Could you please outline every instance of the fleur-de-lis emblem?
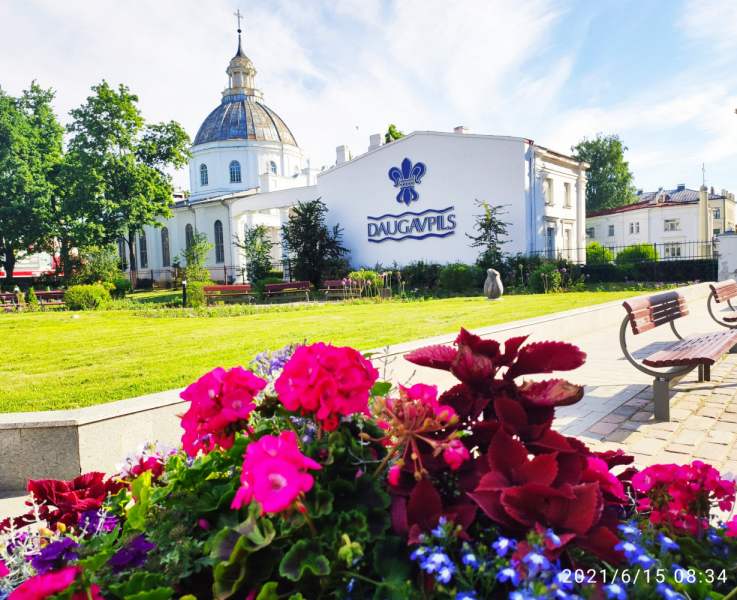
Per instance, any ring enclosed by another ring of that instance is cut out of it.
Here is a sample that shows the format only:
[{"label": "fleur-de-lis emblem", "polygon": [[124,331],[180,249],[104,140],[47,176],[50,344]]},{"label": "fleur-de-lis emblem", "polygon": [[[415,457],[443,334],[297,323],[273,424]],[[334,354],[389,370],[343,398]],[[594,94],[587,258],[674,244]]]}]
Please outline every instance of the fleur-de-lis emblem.
[{"label": "fleur-de-lis emblem", "polygon": [[426,172],[426,165],[421,162],[414,164],[407,158],[402,161],[401,170],[395,166],[391,168],[388,173],[389,178],[394,182],[394,187],[399,187],[400,190],[396,198],[399,203],[403,202],[407,205],[414,201],[418,200],[419,194],[415,191],[414,186],[419,183]]}]

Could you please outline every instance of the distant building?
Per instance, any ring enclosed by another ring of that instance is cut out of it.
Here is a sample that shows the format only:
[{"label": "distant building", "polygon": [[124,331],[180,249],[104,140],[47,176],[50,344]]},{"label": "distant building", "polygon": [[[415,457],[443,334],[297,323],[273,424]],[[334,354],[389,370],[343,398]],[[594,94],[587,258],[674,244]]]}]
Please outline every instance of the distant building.
[{"label": "distant building", "polygon": [[588,214],[586,218],[586,231],[587,245],[593,242],[612,248],[644,243],[662,245],[664,257],[680,257],[683,242],[704,242],[721,233],[734,227],[735,209],[734,195],[722,189],[721,194],[715,193],[714,188],[697,190],[687,189],[684,184],[679,184],[676,189],[645,193],[639,190],[636,203]]}]

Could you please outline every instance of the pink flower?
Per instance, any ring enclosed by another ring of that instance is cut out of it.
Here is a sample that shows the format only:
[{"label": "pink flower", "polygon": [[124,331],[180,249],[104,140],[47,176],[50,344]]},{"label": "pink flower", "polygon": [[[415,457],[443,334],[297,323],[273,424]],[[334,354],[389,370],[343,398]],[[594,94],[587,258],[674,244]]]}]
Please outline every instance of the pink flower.
[{"label": "pink flower", "polygon": [[0,560],[0,578],[2,578],[7,577],[10,573],[10,572],[3,560]]},{"label": "pink flower", "polygon": [[369,391],[380,375],[371,363],[350,347],[335,347],[320,342],[312,345],[298,347],[275,383],[275,389],[288,412],[301,410],[302,414],[313,413],[318,421],[328,421],[328,426],[337,425],[337,416],[367,412]]},{"label": "pink flower", "polygon": [[400,467],[395,465],[390,468],[388,476],[388,480],[390,484],[396,486],[399,484],[400,472]]},{"label": "pink flower", "polygon": [[82,568],[71,566],[55,571],[51,571],[43,575],[37,575],[25,581],[9,595],[8,600],[43,600],[62,591],[67,589],[74,581],[77,574],[82,572]]},{"label": "pink flower", "polygon": [[200,450],[209,451],[218,446],[225,449],[232,447],[236,432],[246,429],[246,421],[255,407],[254,398],[266,385],[265,381],[239,366],[228,370],[218,367],[187,387],[179,396],[191,402],[191,406],[183,416],[181,423],[185,432],[182,438],[184,450],[192,457]]},{"label": "pink flower", "polygon": [[237,493],[231,507],[236,510],[253,499],[260,504],[263,513],[276,513],[289,509],[300,496],[312,488],[314,481],[312,476],[305,472],[308,469],[321,469],[320,465],[300,452],[295,434],[290,431],[280,433],[280,437],[266,436],[248,445],[241,475],[242,486]]},{"label": "pink flower", "polygon": [[737,537],[737,516],[735,516],[726,524],[727,530],[725,534],[728,537]]},{"label": "pink flower", "polygon": [[204,530],[210,530],[211,526],[209,522],[208,521],[204,519],[200,519],[199,522],[200,527]]},{"label": "pink flower", "polygon": [[582,474],[581,479],[581,483],[589,483],[598,482],[599,486],[607,501],[620,503],[620,501],[625,501],[626,497],[622,483],[619,479],[609,471],[609,467],[605,461],[596,457],[591,456],[587,458],[587,467]]},{"label": "pink flower", "polygon": [[459,439],[454,439],[448,444],[443,452],[443,457],[446,462],[451,468],[451,470],[455,470],[459,468],[463,462],[470,459],[470,454],[468,450]]}]

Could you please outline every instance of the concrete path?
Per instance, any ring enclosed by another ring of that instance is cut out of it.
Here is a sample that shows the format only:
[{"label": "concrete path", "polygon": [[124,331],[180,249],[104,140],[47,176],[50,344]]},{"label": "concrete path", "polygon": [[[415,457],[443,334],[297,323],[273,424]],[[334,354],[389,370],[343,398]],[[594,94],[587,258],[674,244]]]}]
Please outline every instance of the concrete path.
[{"label": "concrete path", "polygon": [[[697,383],[694,371],[671,390],[671,422],[656,422],[653,415],[651,378],[633,368],[622,355],[619,343],[619,326],[613,326],[565,340],[578,346],[588,354],[586,364],[576,371],[542,376],[535,379],[562,377],[585,387],[585,396],[580,403],[557,410],[554,428],[564,434],[578,437],[593,449],[602,450],[621,448],[635,456],[637,466],[642,467],[655,462],[685,463],[698,458],[710,463],[724,471],[737,471],[737,448],[733,448],[737,434],[737,355],[729,355],[712,368],[712,382]],[[395,357],[387,368],[394,382],[419,382],[436,384],[443,391],[458,382],[449,373],[413,365],[400,357]],[[674,341],[670,327],[664,326],[637,336],[628,335],[628,346],[635,357],[641,358]],[[677,321],[677,329],[683,335],[720,329],[708,315],[704,298],[690,302],[691,315]],[[25,494],[21,491],[0,494],[0,518],[22,514]]]}]

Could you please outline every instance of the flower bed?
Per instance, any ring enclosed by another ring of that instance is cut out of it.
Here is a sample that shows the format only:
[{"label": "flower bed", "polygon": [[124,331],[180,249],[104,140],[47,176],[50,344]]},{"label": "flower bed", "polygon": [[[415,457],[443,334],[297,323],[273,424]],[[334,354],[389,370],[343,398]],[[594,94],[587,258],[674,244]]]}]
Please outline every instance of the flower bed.
[{"label": "flower bed", "polygon": [[580,401],[584,389],[563,380],[525,381],[525,376],[575,369],[585,362],[585,354],[570,344],[555,342],[526,343],[526,337],[512,338],[502,345],[461,330],[454,347],[434,346],[413,351],[406,358],[416,364],[451,372],[459,384],[439,396],[436,388],[420,383],[392,388],[366,358],[353,349],[322,344],[296,345],[261,354],[246,368],[214,369],[181,393],[191,406],[182,417],[182,448],[147,445],[121,462],[114,478],[93,472],[71,481],[30,481],[33,504],[30,514],[0,523],[0,599],[165,600],[172,598],[271,600],[368,599],[583,598],[682,600],[731,597],[737,583],[737,520],[723,518],[735,505],[735,483],[706,464],[656,465],[638,473],[621,451],[600,453],[551,429],[555,408]]}]

